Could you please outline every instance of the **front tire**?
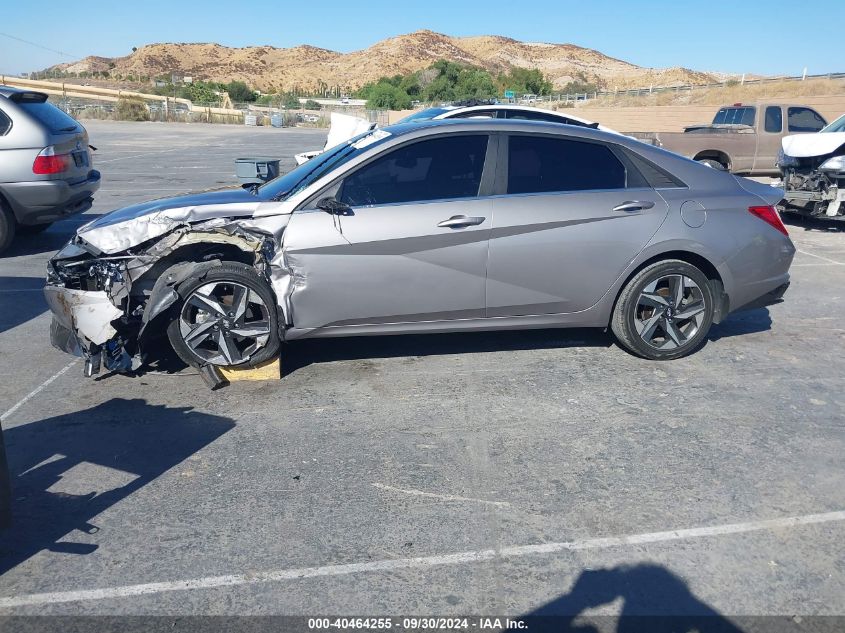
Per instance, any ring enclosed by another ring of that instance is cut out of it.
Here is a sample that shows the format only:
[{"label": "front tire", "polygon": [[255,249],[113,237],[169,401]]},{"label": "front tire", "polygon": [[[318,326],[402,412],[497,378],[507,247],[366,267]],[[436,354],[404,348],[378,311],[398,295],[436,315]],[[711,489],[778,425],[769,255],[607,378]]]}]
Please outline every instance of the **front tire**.
[{"label": "front tire", "polygon": [[11,211],[1,198],[0,201],[0,254],[10,247],[15,237],[17,223]]},{"label": "front tire", "polygon": [[277,356],[279,351],[278,317],[273,293],[268,285],[251,267],[235,262],[225,262],[221,266],[205,270],[195,277],[190,277],[178,287],[181,300],[174,306],[167,329],[168,338],[175,353],[187,364],[197,367],[209,364],[222,367],[252,367]]},{"label": "front tire", "polygon": [[621,345],[633,354],[652,360],[670,360],[680,358],[693,352],[701,346],[711,327],[715,310],[715,303],[711,286],[703,272],[696,267],[682,260],[664,260],[648,266],[634,276],[625,286],[618,297],[611,321],[611,328]]}]

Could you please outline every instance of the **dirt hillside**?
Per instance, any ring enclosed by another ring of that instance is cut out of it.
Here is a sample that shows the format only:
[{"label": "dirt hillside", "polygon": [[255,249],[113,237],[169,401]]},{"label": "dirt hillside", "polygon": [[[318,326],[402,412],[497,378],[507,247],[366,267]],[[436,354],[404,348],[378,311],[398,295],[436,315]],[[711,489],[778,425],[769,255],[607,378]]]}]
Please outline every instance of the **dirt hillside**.
[{"label": "dirt hillside", "polygon": [[70,72],[110,71],[115,74],[153,76],[177,73],[191,76],[196,80],[232,81],[242,80],[263,91],[312,90],[336,86],[348,91],[386,75],[404,74],[422,69],[441,59],[471,64],[495,72],[506,71],[514,67],[540,68],[558,88],[579,76],[608,88],[676,85],[682,83],[705,83],[715,80],[713,75],[681,68],[657,69],[645,68],[607,56],[597,51],[569,44],[527,43],[500,36],[483,36],[458,38],[424,30],[383,40],[366,49],[349,53],[341,53],[306,45],[286,49],[267,46],[231,48],[211,43],[173,43],[149,44],[124,57],[109,58],[90,56],[73,63],[55,67]]}]

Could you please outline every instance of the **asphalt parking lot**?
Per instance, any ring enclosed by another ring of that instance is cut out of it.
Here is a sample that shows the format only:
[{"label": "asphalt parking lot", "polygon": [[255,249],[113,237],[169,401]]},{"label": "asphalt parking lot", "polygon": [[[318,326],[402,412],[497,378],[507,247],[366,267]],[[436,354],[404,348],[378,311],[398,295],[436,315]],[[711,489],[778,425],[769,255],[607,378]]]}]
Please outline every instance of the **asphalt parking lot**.
[{"label": "asphalt parking lot", "polygon": [[45,260],[89,217],[140,200],[234,183],[234,157],[278,154],[290,168],[294,152],[321,147],[326,131],[223,126],[89,122],[88,127],[104,183],[89,214],[57,224],[41,236],[19,240],[0,262],[0,409],[12,475],[15,525],[0,537],[0,614],[520,614],[556,612],[600,614],[845,615],[845,469],[845,353],[845,230],[814,223],[788,224],[797,248],[792,285],[782,304],[734,316],[714,328],[704,349],[687,359],[660,364],[631,357],[600,331],[572,330],[304,341],[285,349],[282,381],[239,383],[212,394],[193,371],[84,379],[81,363],[51,348],[42,286]]}]

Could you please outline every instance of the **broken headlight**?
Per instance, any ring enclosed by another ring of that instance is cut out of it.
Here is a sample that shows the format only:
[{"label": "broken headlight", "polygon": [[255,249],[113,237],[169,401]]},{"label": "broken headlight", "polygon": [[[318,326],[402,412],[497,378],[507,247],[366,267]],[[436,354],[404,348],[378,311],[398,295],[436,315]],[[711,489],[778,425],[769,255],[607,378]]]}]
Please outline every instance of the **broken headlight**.
[{"label": "broken headlight", "polygon": [[819,170],[828,173],[845,173],[845,156],[836,156],[829,159],[820,165]]}]

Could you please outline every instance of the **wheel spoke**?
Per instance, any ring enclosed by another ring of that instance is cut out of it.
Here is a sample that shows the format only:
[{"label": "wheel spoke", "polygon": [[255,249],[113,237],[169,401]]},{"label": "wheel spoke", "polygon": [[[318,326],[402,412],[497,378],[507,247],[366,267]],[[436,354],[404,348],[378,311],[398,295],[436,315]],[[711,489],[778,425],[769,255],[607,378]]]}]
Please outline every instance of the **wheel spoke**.
[{"label": "wheel spoke", "polygon": [[673,275],[671,278],[672,306],[676,309],[678,309],[683,301],[685,293],[685,278],[681,275]]},{"label": "wheel spoke", "polygon": [[703,302],[700,301],[684,307],[681,311],[675,314],[675,320],[683,320],[690,319],[704,312],[705,307]]},{"label": "wheel spoke", "polygon": [[669,305],[669,302],[663,297],[657,294],[651,293],[643,292],[639,299],[639,304],[659,309],[663,309]]},{"label": "wheel spoke", "polygon": [[637,320],[636,323],[637,328],[640,335],[645,341],[650,343],[652,341],[656,328],[660,324],[662,317],[662,313],[655,312],[647,321],[641,321]]},{"label": "wheel spoke", "polygon": [[186,303],[205,311],[211,311],[215,316],[220,317],[225,316],[226,312],[224,308],[218,301],[208,294],[203,293],[202,291],[205,287],[196,291],[191,295]]},{"label": "wheel spoke", "polygon": [[234,316],[233,318],[236,323],[240,323],[248,308],[251,291],[245,287],[237,285],[234,288],[232,303],[234,311]]},{"label": "wheel spoke", "polygon": [[221,330],[218,334],[217,338],[217,342],[220,352],[229,364],[235,364],[241,361],[241,355],[233,339],[228,334]]},{"label": "wheel spoke", "polygon": [[677,327],[675,323],[667,319],[665,319],[661,326],[671,340],[676,346],[680,347],[686,341],[686,337],[684,335]]},{"label": "wheel spoke", "polygon": [[231,333],[241,337],[258,337],[270,334],[270,326],[268,321],[256,321],[245,324],[240,327],[235,327],[230,330]]},{"label": "wheel spoke", "polygon": [[202,342],[208,339],[212,334],[211,329],[216,323],[216,321],[213,320],[198,324],[191,329],[186,335],[183,335],[183,339],[192,349]]}]

